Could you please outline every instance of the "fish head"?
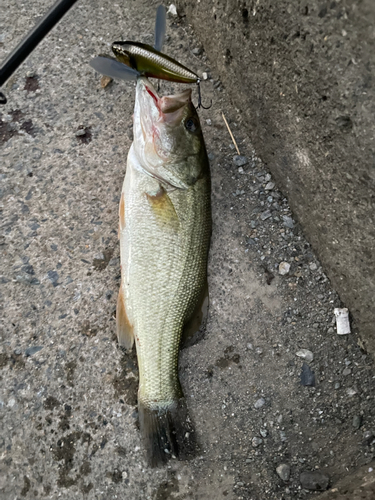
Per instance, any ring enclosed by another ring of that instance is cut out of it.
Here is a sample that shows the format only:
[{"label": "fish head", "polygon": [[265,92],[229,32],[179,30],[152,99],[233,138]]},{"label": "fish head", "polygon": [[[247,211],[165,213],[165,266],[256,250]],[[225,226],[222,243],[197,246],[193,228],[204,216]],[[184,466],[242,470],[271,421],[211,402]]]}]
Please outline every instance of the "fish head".
[{"label": "fish head", "polygon": [[142,167],[153,176],[176,188],[186,189],[207,173],[208,164],[206,151],[198,115],[191,99],[191,88],[178,94],[160,97],[147,78],[138,78],[136,93],[136,99],[134,117],[134,147]]}]

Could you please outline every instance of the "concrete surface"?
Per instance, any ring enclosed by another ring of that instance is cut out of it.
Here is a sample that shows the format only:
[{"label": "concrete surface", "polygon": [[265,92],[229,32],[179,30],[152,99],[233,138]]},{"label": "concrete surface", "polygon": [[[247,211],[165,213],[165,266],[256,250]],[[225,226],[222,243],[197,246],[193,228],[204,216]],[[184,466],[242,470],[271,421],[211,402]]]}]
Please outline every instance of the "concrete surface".
[{"label": "concrete surface", "polygon": [[[229,102],[227,93],[186,21],[169,17],[165,51],[198,72],[208,72],[209,79],[202,85],[203,101],[213,100],[212,108],[200,114],[212,167],[213,235],[209,266],[210,314],[206,330],[199,342],[181,351],[180,376],[201,447],[192,462],[172,462],[163,469],[151,470],[146,467],[137,426],[136,398],[137,372],[135,356],[123,354],[116,343],[114,315],[120,276],[117,219],[118,204],[132,132],[133,85],[115,81],[103,90],[99,77],[87,64],[91,56],[109,50],[109,43],[120,38],[152,42],[155,4],[139,0],[128,4],[80,1],[24,64],[4,89],[10,102],[1,110],[1,171],[2,189],[1,286],[2,322],[0,361],[1,384],[0,423],[0,500],[47,498],[118,499],[270,500],[315,498],[319,493],[305,488],[315,482],[306,472],[320,472],[320,484],[331,486],[359,466],[371,468],[374,452],[374,375],[372,358],[359,349],[355,335],[337,336],[332,309],[342,304],[289,207],[288,202],[254,150],[241,116]],[[0,57],[8,53],[49,3],[42,1],[25,5],[9,3],[2,19]],[[223,111],[245,158],[241,167],[222,117]],[[306,362],[295,354],[301,349],[310,349],[315,359]],[[305,374],[315,378],[315,386],[301,386],[302,366]],[[289,273],[279,274],[279,263],[289,263]],[[173,89],[162,83],[162,93]]]},{"label": "concrete surface", "polygon": [[363,347],[375,356],[375,311],[374,307],[375,287],[375,93],[375,2],[371,0],[354,1],[350,0],[327,1],[315,0],[244,0],[204,0],[196,2],[178,0],[192,24],[235,107],[239,109],[255,149],[275,177],[281,189],[289,198],[291,207],[323,265],[325,271],[351,313],[355,330],[359,333]]}]

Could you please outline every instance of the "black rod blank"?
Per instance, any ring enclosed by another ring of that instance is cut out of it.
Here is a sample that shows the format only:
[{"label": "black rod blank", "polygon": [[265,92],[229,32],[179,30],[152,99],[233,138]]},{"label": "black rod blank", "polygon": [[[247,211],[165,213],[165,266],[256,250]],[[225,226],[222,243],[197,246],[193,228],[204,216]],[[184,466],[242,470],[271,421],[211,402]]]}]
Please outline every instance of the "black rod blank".
[{"label": "black rod blank", "polygon": [[78,0],[58,0],[30,32],[9,55],[0,67],[0,86],[2,86],[13,73],[22,63],[26,58],[55,25],[74,4]]}]

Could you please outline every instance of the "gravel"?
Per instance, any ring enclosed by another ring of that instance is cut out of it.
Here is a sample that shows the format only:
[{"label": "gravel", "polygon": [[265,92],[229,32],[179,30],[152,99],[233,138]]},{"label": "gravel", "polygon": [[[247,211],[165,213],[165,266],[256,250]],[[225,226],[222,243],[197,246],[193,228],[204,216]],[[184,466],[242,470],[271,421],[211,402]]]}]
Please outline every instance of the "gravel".
[{"label": "gravel", "polygon": [[233,157],[233,161],[234,163],[237,167],[241,167],[247,164],[248,162],[248,158],[245,156],[237,155]]},{"label": "gravel", "polygon": [[281,479],[286,482],[289,481],[291,470],[290,466],[286,464],[280,464],[276,469],[276,471],[278,475],[280,478]]},{"label": "gravel", "polygon": [[310,350],[306,349],[300,349],[300,350],[296,352],[296,356],[297,356],[303,359],[308,362],[312,362],[314,358],[314,356],[312,352]]},{"label": "gravel", "polygon": [[254,404],[254,408],[258,409],[262,408],[265,404],[266,402],[264,398],[261,398],[257,400]]},{"label": "gravel", "polygon": [[323,491],[327,489],[329,484],[329,477],[321,472],[319,471],[309,471],[300,473],[300,479],[301,485],[304,489],[318,491]]}]

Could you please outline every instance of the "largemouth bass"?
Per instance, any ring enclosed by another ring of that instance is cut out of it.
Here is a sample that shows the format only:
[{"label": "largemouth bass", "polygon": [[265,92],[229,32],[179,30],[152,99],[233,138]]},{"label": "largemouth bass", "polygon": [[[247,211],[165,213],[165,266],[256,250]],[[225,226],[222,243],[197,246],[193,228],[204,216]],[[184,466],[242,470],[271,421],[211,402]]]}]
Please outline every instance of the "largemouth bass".
[{"label": "largemouth bass", "polygon": [[134,118],[134,140],[128,155],[126,174],[122,190],[119,214],[119,233],[121,253],[121,283],[117,306],[117,332],[120,345],[130,350],[135,340],[139,370],[138,410],[141,432],[150,464],[155,467],[172,456],[183,458],[192,450],[191,428],[178,376],[178,358],[182,333],[194,323],[194,319],[207,303],[207,262],[211,229],[210,188],[210,176],[208,159],[198,116],[192,103],[190,89],[178,95],[160,97],[146,77],[140,77],[137,82]]}]

